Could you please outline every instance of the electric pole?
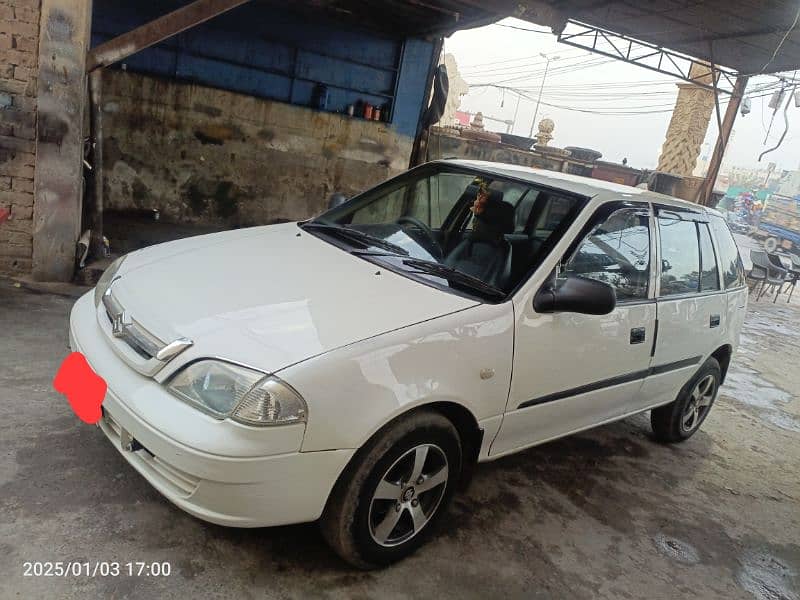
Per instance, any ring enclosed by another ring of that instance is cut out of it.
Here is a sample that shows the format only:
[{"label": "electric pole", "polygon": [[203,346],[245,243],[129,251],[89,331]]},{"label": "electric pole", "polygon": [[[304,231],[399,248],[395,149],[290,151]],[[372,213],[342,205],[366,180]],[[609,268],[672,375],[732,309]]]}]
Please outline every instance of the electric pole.
[{"label": "electric pole", "polygon": [[549,62],[559,60],[560,56],[550,57],[543,53],[539,54],[546,60],[546,64],[544,73],[540,87],[536,104],[535,111],[529,137],[532,138],[535,130],[539,107],[549,67]]}]

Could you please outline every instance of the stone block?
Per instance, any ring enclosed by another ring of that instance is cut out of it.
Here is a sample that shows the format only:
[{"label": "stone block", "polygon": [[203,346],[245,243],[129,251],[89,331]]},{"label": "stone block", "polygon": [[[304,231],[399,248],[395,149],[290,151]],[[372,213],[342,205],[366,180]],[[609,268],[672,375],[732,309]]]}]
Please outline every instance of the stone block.
[{"label": "stone block", "polygon": [[11,190],[20,193],[33,194],[34,188],[34,183],[32,179],[27,179],[19,177],[10,177],[11,185]]},{"label": "stone block", "polygon": [[33,206],[33,201],[34,199],[33,194],[13,191],[13,180],[16,179],[12,177],[12,191],[4,190],[0,190],[0,205],[9,206],[13,205],[16,206]]}]

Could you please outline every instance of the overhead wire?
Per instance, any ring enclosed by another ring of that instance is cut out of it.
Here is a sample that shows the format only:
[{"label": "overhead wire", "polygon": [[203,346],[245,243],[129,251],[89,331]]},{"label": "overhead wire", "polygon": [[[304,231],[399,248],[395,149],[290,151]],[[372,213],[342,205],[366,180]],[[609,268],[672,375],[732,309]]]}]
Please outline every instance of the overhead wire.
[{"label": "overhead wire", "polygon": [[768,66],[773,62],[777,55],[789,36],[798,24],[798,20],[800,20],[800,6],[798,6],[798,9],[791,27],[787,30],[775,49],[772,54],[769,60],[765,63],[760,72],[760,73],[764,73]]},{"label": "overhead wire", "polygon": [[496,26],[535,33],[543,34],[554,35],[551,30],[542,30],[526,28],[509,24],[499,23],[493,23],[489,26]]}]

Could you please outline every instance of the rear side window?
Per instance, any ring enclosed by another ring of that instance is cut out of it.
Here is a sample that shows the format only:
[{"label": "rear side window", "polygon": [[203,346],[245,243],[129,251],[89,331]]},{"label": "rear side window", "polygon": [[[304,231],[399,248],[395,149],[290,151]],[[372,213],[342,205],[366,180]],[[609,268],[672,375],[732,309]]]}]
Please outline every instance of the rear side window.
[{"label": "rear side window", "polygon": [[711,214],[709,223],[715,237],[722,267],[723,280],[726,288],[742,287],[745,283],[744,269],[737,245],[728,227],[723,218]]},{"label": "rear side window", "polygon": [[708,226],[706,223],[697,223],[699,235],[701,263],[701,279],[700,283],[701,291],[706,291],[719,290],[719,272],[717,264],[716,256]]},{"label": "rear side window", "polygon": [[661,267],[660,296],[667,296],[699,292],[700,278],[700,257],[698,241],[697,227],[694,221],[682,220],[659,216],[658,221],[661,245]]}]

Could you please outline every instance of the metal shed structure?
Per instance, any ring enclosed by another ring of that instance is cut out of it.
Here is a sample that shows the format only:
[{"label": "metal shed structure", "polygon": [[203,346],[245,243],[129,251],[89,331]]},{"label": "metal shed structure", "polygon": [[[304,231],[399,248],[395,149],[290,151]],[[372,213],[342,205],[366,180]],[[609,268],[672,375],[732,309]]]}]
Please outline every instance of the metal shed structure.
[{"label": "metal shed structure", "polygon": [[[290,6],[299,13],[387,36],[421,38],[435,43],[456,30],[484,25],[510,15],[548,28],[568,43],[716,88],[733,95],[725,118],[716,110],[721,134],[708,176],[713,183],[748,76],[800,68],[800,5],[797,1],[713,0],[485,0],[299,0]],[[92,4],[81,0],[20,0],[20,8],[4,16],[9,31],[38,36],[38,46],[12,49],[11,82],[32,80],[29,86],[13,82],[12,92],[20,96],[4,114],[19,153],[11,178],[21,172],[22,192],[6,191],[13,209],[18,205],[33,213],[27,233],[20,228],[19,238],[32,237],[32,256],[21,263],[31,265],[35,277],[47,280],[71,278],[75,243],[81,227],[82,199],[83,124],[87,113],[86,75],[192,29],[242,5],[252,5],[268,29],[272,15],[287,4],[271,0],[196,0],[192,2],[166,4],[162,15],[91,47]],[[710,83],[690,75],[693,62],[708,63],[716,75]],[[430,88],[431,67],[426,80],[419,83],[424,97]],[[416,119],[417,136],[422,113]],[[21,241],[19,255],[26,253]]]}]

